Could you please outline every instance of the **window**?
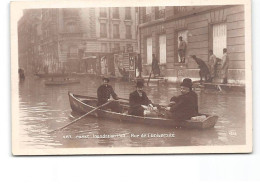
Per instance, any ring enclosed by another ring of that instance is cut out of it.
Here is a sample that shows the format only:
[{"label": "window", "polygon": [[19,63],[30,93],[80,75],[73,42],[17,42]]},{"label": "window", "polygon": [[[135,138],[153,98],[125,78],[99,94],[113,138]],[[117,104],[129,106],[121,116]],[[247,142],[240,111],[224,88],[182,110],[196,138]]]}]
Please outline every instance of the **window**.
[{"label": "window", "polygon": [[157,15],[158,13],[157,17],[160,18],[164,18],[165,16],[165,6],[159,6],[158,11]]},{"label": "window", "polygon": [[113,38],[120,38],[119,31],[119,24],[114,24],[113,27]]},{"label": "window", "polygon": [[225,23],[220,23],[222,24],[217,24],[213,25],[213,52],[217,58],[222,58],[223,54],[223,48],[226,48],[227,46],[227,28]]},{"label": "window", "polygon": [[166,62],[166,35],[164,34],[165,35],[160,35],[159,38],[159,48],[160,50],[159,49],[160,58],[160,62],[161,64],[165,64]]},{"label": "window", "polygon": [[133,49],[132,44],[126,44],[126,48],[127,52],[133,52]]},{"label": "window", "polygon": [[120,8],[117,7],[113,8],[113,18],[119,19],[119,9]]},{"label": "window", "polygon": [[151,14],[152,10],[152,7],[146,7],[146,14]]},{"label": "window", "polygon": [[76,46],[72,46],[70,47],[69,48],[69,58],[77,58],[78,54],[78,48]]},{"label": "window", "polygon": [[131,25],[126,25],[126,37],[127,39],[131,39],[132,38],[131,29]]},{"label": "window", "polygon": [[152,37],[148,37],[146,41],[147,51],[146,56],[147,54],[147,64],[151,64],[152,62]]},{"label": "window", "polygon": [[71,33],[75,32],[76,30],[76,23],[72,22],[71,22],[67,24],[67,31]]},{"label": "window", "polygon": [[107,43],[101,43],[101,52],[107,52]]},{"label": "window", "polygon": [[130,7],[126,7],[125,10],[125,19],[127,20],[131,20],[131,8]]},{"label": "window", "polygon": [[165,10],[165,6],[159,6],[159,12],[161,10]]},{"label": "window", "polygon": [[[188,36],[188,30],[181,30],[183,31],[179,31],[178,34],[178,39],[177,37],[178,41],[178,61],[179,63],[184,62],[185,62],[185,57],[186,57],[187,50]],[[183,46],[183,43],[182,46],[180,46],[180,42],[179,38],[181,35],[183,42],[184,40],[185,47],[186,48],[182,50],[184,51],[179,51],[179,47],[184,47]],[[184,58],[184,60],[181,61],[181,57]]]},{"label": "window", "polygon": [[100,37],[105,38],[107,37],[107,27],[105,23],[101,23],[100,26]]},{"label": "window", "polygon": [[120,44],[118,43],[114,43],[114,51],[120,51]]},{"label": "window", "polygon": [[107,15],[106,8],[100,8],[100,17],[107,17]]}]

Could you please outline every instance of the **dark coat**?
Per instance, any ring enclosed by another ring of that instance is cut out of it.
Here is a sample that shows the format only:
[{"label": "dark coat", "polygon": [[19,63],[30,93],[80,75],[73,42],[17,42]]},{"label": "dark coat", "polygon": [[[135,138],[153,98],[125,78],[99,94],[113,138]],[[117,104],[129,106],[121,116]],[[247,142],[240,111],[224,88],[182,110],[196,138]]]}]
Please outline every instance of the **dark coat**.
[{"label": "dark coat", "polygon": [[107,84],[107,85],[104,84],[100,86],[97,91],[98,102],[98,106],[103,104],[107,102],[111,95],[114,98],[112,99],[116,99],[117,101],[118,97],[117,95],[114,91],[112,87],[112,86]]},{"label": "dark coat", "polygon": [[159,65],[158,60],[154,57],[152,61],[152,70],[154,75],[160,75],[160,69]]},{"label": "dark coat", "polygon": [[179,121],[186,120],[190,119],[191,117],[199,115],[198,114],[198,99],[197,95],[194,91],[190,91],[189,93],[181,95],[177,97],[175,97],[175,104],[171,106],[170,110],[171,114],[171,118]]},{"label": "dark coat", "polygon": [[130,105],[128,113],[131,115],[140,116],[144,116],[144,110],[142,106],[140,105],[146,105],[146,106],[150,104],[152,104],[152,103],[149,99],[144,91],[142,92],[142,96],[139,95],[137,91],[135,91],[131,93],[129,97],[129,105]]},{"label": "dark coat", "polygon": [[136,64],[136,68],[140,71],[138,72],[142,72],[142,61],[141,57],[137,57]]},{"label": "dark coat", "polygon": [[199,67],[201,72],[202,72],[202,75],[206,75],[210,74],[209,69],[207,65],[202,59],[198,58],[192,58],[195,60]]}]

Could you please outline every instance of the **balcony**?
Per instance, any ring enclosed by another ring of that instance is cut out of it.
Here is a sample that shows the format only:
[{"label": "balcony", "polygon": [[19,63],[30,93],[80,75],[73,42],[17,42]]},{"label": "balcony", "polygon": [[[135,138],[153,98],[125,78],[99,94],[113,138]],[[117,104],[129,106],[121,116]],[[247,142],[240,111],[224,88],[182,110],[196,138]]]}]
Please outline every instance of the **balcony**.
[{"label": "balcony", "polygon": [[76,38],[84,36],[83,35],[83,33],[77,32],[63,32],[59,34],[62,36],[60,37],[65,38],[73,38],[71,37]]}]

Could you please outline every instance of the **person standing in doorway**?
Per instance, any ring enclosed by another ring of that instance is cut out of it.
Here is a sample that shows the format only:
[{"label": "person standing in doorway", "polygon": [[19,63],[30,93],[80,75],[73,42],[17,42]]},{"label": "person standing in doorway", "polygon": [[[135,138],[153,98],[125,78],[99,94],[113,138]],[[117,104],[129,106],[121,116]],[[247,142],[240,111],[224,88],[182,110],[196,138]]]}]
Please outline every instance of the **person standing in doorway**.
[{"label": "person standing in doorway", "polygon": [[142,76],[142,61],[141,54],[139,54],[137,55],[136,66],[136,76],[139,78],[143,77]]},{"label": "person standing in doorway", "polygon": [[222,69],[223,79],[222,84],[227,84],[228,72],[229,62],[229,58],[227,54],[227,50],[225,47],[223,50],[222,65]]},{"label": "person standing in doorway", "polygon": [[179,37],[179,38],[178,53],[180,58],[180,62],[183,63],[185,63],[185,59],[186,49],[186,42],[184,41],[182,36]]},{"label": "person standing in doorway", "polygon": [[160,76],[160,70],[158,60],[155,55],[154,53],[152,56],[152,71],[154,75],[154,77]]},{"label": "person standing in doorway", "polygon": [[209,62],[208,64],[210,72],[210,77],[209,82],[213,82],[212,81],[216,74],[216,67],[217,59],[215,55],[214,55],[212,50],[209,50]]}]

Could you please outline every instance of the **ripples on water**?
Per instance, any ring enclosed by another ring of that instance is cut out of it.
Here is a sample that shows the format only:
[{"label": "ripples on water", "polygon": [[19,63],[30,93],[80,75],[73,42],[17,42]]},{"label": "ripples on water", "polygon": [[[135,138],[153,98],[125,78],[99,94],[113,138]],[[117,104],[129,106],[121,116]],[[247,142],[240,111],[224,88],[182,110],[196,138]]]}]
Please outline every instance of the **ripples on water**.
[{"label": "ripples on water", "polygon": [[[121,122],[116,122],[89,117],[87,117],[68,127],[62,131],[51,134],[48,132],[64,126],[80,116],[71,111],[68,99],[68,91],[78,94],[92,96],[96,96],[97,87],[101,84],[100,80],[86,77],[81,79],[81,83],[65,86],[55,86],[49,87],[44,85],[44,79],[40,79],[36,77],[27,77],[25,81],[19,85],[20,124],[19,128],[20,132],[19,139],[21,148],[47,148],[60,147],[65,148],[82,147],[125,147],[129,146],[133,147],[148,146],[173,146],[218,145],[232,145],[245,144],[245,94],[238,92],[230,92],[225,94],[212,90],[197,91],[199,98],[199,108],[200,112],[211,114],[215,114],[219,116],[219,120],[213,129],[206,130],[184,129],[178,128],[178,129]],[[145,90],[150,98],[154,103],[167,104],[172,96],[180,93],[177,85],[165,85],[145,87]],[[112,85],[119,97],[124,98],[128,98],[129,92],[135,90],[134,84],[126,82],[118,82],[110,81]],[[140,135],[149,133],[152,134],[175,134],[174,138],[170,137],[166,138],[136,137],[131,137],[130,134]],[[97,135],[125,135],[125,137],[101,138],[93,138],[90,136]],[[88,136],[92,138],[86,138]]]}]

